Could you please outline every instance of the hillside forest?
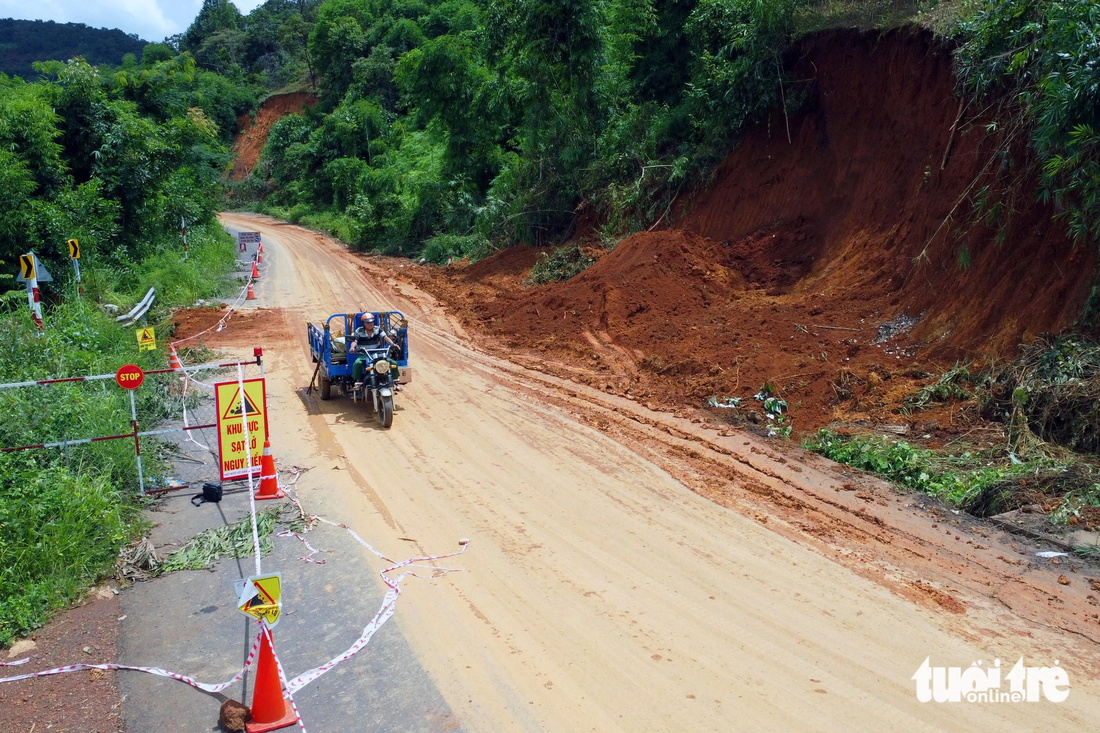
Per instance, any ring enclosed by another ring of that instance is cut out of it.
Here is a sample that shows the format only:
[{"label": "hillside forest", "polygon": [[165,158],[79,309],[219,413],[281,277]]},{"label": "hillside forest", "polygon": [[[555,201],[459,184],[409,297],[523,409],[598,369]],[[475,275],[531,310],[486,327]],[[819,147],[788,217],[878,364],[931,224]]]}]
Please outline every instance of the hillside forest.
[{"label": "hillside forest", "polygon": [[135,35],[116,29],[95,28],[79,23],[57,23],[52,21],[7,19],[0,19],[0,73],[29,79],[38,77],[32,63],[39,61],[64,60],[79,56],[94,65],[104,64],[116,66],[126,63],[125,57],[139,58],[146,43]]}]

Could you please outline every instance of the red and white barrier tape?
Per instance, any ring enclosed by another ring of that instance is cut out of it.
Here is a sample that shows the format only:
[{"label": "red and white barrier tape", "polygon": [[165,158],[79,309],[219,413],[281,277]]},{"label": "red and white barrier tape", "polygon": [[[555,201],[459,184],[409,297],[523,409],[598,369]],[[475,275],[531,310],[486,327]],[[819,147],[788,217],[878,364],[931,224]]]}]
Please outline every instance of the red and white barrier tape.
[{"label": "red and white barrier tape", "polygon": [[[190,677],[156,667],[135,666],[110,663],[104,664],[90,664],[84,663],[71,665],[20,675],[0,678],[0,683],[11,682],[77,671],[97,669],[104,670],[118,670],[137,671],[174,679],[206,692],[215,693],[220,692],[241,679],[247,670],[253,663],[258,652],[262,634],[262,630],[256,637],[248,656],[243,667],[228,681],[215,684],[201,683]],[[24,664],[29,660],[20,660],[6,665]]]},{"label": "red and white barrier tape", "polygon": [[[397,600],[401,593],[400,583],[408,576],[423,577],[408,569],[393,579],[389,574],[402,568],[416,568],[434,570],[433,578],[459,569],[418,564],[462,555],[468,547],[468,540],[463,540],[461,550],[452,553],[411,558],[396,563],[369,544],[347,525],[333,522],[324,518],[305,514],[296,498],[291,496],[307,523],[320,522],[346,530],[358,542],[373,554],[392,564],[380,572],[380,576],[388,588],[379,610],[363,630],[359,638],[345,651],[324,664],[303,673],[292,679],[288,678],[277,655],[275,659],[281,681],[302,733],[307,733],[293,697],[294,693],[311,683],[339,664],[354,656],[366,646],[374,635],[394,614]],[[262,637],[266,634],[274,655],[274,646],[269,627],[262,621],[261,626],[243,668],[231,679],[219,684],[203,684],[190,677],[158,668],[116,664],[76,664],[28,674],[0,678],[0,683],[10,682],[71,672],[94,669],[138,671],[178,680],[203,691],[215,693],[220,692],[241,679],[256,657]],[[311,555],[300,559],[317,564],[324,564],[325,560],[317,561],[310,558],[318,552],[299,532],[283,531],[276,536],[295,536],[311,550]],[[0,666],[13,666],[27,663],[30,658],[6,663],[0,662]],[[302,471],[295,466],[295,481],[283,488],[295,483]],[[259,565],[258,540],[255,548]]]},{"label": "red and white barrier tape", "polygon": [[23,659],[11,662],[0,662],[0,666],[17,666],[25,664],[29,662],[30,658],[29,657]]},{"label": "red and white barrier tape", "polygon": [[285,671],[277,655],[274,655],[274,645],[270,633],[270,629],[267,627],[266,622],[262,622],[263,632],[268,635],[268,639],[272,649],[281,684],[286,693],[291,707],[295,715],[297,724],[302,733],[307,733],[304,723],[293,697],[293,693],[290,689]]},{"label": "red and white barrier tape", "polygon": [[300,557],[299,559],[308,563],[322,565],[326,564],[326,559],[316,560],[311,558],[320,551],[313,547],[305,537],[298,533],[290,530],[285,530],[275,535],[278,537],[294,537],[300,540],[310,552],[309,556]]},{"label": "red and white barrier tape", "polygon": [[202,331],[191,336],[170,342],[171,347],[197,338],[213,330],[220,332],[231,317],[233,313],[246,298],[248,286],[252,284],[253,280],[250,274],[238,297],[219,321],[215,324]]},{"label": "red and white barrier tape", "polygon": [[[396,602],[401,593],[400,584],[406,576],[415,574],[407,571],[392,579],[386,574],[403,567],[417,567],[430,568],[447,572],[453,572],[457,569],[440,568],[416,565],[415,563],[448,558],[463,554],[468,547],[468,543],[464,543],[461,550],[447,554],[412,558],[394,564],[380,572],[380,576],[388,588],[381,606],[371,622],[367,624],[359,638],[344,652],[322,665],[299,675],[288,683],[288,692],[292,693],[304,687],[344,661],[357,654],[370,640],[377,631],[394,614]],[[364,546],[380,558],[388,559],[363,540],[352,530],[345,525],[337,524],[322,518],[317,518],[322,522],[345,529]]]}]

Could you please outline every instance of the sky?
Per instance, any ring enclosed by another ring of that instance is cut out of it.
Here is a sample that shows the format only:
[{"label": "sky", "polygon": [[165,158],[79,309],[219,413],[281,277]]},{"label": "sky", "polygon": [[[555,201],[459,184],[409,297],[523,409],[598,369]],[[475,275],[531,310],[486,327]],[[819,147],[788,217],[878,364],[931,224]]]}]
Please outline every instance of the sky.
[{"label": "sky", "polygon": [[[118,28],[127,33],[135,33],[145,41],[158,42],[171,35],[184,31],[190,24],[202,6],[202,0],[38,0],[29,4],[26,0],[0,0],[0,18],[8,18],[82,23],[94,27]],[[265,0],[232,0],[245,15]]]}]

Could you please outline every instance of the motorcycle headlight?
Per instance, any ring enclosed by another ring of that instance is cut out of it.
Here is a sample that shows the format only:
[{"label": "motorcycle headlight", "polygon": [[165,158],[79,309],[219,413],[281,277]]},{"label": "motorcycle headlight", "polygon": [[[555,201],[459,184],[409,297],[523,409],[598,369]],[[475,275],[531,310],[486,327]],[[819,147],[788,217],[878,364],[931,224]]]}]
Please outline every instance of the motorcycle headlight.
[{"label": "motorcycle headlight", "polygon": [[390,365],[388,361],[384,359],[382,359],[375,362],[374,367],[375,370],[378,374],[383,375],[387,374],[390,370]]}]

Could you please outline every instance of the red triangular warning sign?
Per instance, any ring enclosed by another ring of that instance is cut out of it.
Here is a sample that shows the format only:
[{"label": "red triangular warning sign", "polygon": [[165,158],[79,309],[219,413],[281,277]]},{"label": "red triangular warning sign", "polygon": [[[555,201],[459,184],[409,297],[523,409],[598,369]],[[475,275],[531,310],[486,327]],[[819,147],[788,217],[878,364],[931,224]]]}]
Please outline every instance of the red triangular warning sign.
[{"label": "red triangular warning sign", "polygon": [[[228,419],[234,417],[241,418],[241,400],[239,399],[240,391],[239,386],[228,404],[229,406],[221,419]],[[244,402],[246,410],[246,415],[250,416],[263,414],[251,403],[246,391],[245,393]]]}]

